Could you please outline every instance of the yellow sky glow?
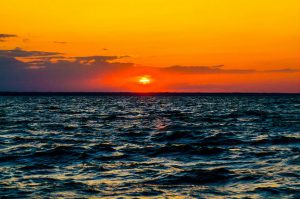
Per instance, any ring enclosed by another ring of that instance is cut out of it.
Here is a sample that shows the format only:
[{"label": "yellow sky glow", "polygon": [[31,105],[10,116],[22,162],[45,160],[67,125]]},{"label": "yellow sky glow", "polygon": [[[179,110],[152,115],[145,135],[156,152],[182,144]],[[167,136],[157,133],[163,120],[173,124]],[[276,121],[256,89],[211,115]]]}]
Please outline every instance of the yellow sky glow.
[{"label": "yellow sky glow", "polygon": [[[300,42],[300,0],[227,0],[209,1],[193,0],[183,1],[174,0],[170,1],[146,0],[137,1],[133,0],[104,1],[100,0],[77,0],[73,1],[47,0],[43,1],[31,0],[21,1],[17,0],[1,1],[1,31],[16,34],[28,39],[28,43],[15,40],[4,46],[8,48],[16,45],[29,49],[60,51],[73,55],[114,54],[133,56],[130,60],[142,65],[160,66],[173,65],[194,65],[223,64],[227,67],[281,67],[270,62],[286,62],[293,66],[299,64],[300,45],[296,42]],[[70,42],[66,45],[60,45],[52,41],[59,41]],[[263,62],[269,62],[269,66]]]},{"label": "yellow sky glow", "polygon": [[64,0],[46,0],[42,1],[34,0],[10,0],[1,2],[0,20],[2,33],[19,35],[15,38],[10,38],[0,44],[1,49],[13,49],[17,47],[27,50],[32,50],[62,52],[66,56],[116,55],[125,57],[119,61],[134,63],[137,67],[164,67],[176,65],[187,66],[205,66],[224,65],[224,69],[236,69],[273,70],[286,68],[293,69],[300,69],[300,0],[185,0]]}]

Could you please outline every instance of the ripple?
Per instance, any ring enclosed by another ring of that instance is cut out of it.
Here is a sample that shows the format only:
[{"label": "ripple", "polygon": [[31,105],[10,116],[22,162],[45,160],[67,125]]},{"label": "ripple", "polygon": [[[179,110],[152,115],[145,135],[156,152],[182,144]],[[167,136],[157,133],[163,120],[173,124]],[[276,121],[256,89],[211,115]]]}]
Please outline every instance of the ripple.
[{"label": "ripple", "polygon": [[299,193],[300,135],[300,95],[244,95],[146,96],[117,96],[0,96],[0,198],[109,198],[148,198],[170,198],[174,197],[205,198],[298,198]]}]

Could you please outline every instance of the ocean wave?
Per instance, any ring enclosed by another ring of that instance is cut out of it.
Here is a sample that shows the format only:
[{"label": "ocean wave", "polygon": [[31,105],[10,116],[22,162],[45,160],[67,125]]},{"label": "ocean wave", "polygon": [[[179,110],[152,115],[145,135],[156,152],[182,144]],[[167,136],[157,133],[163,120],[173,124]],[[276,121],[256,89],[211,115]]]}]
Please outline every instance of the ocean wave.
[{"label": "ocean wave", "polygon": [[181,96],[82,96],[14,96],[8,97],[0,96],[0,198],[89,198],[96,197],[117,198],[122,197],[137,198],[148,197],[157,198],[161,197],[170,198],[177,196],[192,198],[265,198],[298,198],[299,188],[298,184],[300,159],[299,114],[300,100],[299,95],[219,96]]}]

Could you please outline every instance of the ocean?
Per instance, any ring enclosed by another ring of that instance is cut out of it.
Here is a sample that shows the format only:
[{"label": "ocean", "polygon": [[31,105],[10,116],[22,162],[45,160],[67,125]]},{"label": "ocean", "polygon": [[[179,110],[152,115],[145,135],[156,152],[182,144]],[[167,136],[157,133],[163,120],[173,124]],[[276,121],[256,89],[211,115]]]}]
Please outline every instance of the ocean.
[{"label": "ocean", "polygon": [[178,94],[147,95],[129,94],[50,94],[42,95],[0,95],[0,198],[149,198],[300,198],[300,95],[292,94]]}]

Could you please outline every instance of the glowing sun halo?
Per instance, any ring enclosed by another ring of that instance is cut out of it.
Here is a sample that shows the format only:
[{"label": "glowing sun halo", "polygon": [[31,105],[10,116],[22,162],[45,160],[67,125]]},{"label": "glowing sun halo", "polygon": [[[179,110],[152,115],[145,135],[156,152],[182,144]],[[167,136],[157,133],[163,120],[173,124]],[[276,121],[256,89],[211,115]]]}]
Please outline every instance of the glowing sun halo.
[{"label": "glowing sun halo", "polygon": [[139,78],[138,81],[139,83],[144,85],[149,84],[151,83],[151,79],[147,76],[143,76]]}]

